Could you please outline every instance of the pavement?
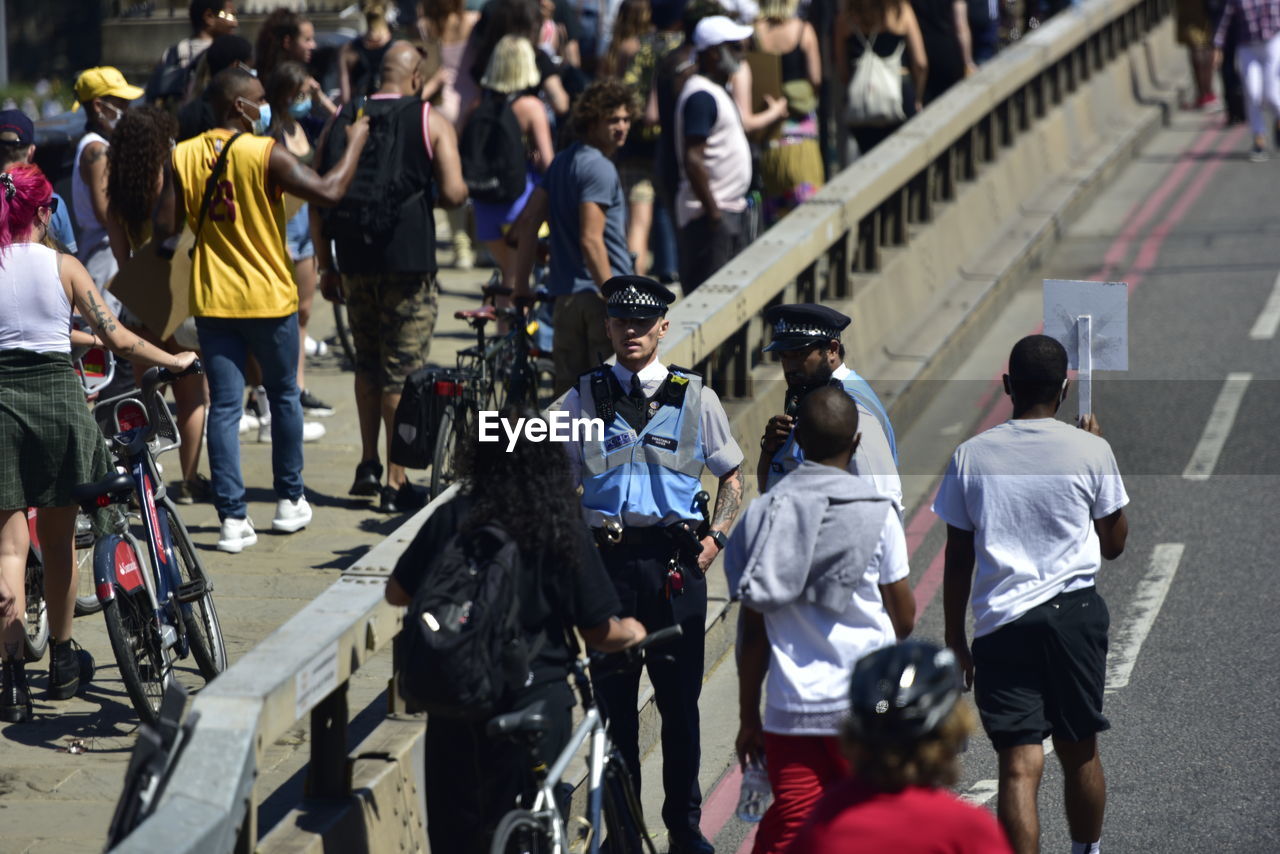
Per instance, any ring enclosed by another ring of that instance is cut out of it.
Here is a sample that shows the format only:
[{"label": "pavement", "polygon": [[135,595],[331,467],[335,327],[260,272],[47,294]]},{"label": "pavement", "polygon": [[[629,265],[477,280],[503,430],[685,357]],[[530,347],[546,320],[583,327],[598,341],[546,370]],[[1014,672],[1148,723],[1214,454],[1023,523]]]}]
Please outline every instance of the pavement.
[{"label": "pavement", "polygon": [[[926,507],[954,445],[1009,414],[996,382],[1012,342],[1039,327],[1041,277],[1116,280],[1130,283],[1130,371],[1095,377],[1095,410],[1115,450],[1131,499],[1129,549],[1098,576],[1113,621],[1106,710],[1113,728],[1100,738],[1110,797],[1103,838],[1108,851],[1231,852],[1254,854],[1280,850],[1280,750],[1277,746],[1280,647],[1274,612],[1280,589],[1274,568],[1280,540],[1273,503],[1280,488],[1280,451],[1274,441],[1280,359],[1280,222],[1274,215],[1280,192],[1280,162],[1250,164],[1246,133],[1220,127],[1220,118],[1182,112],[1102,194],[1005,306],[911,429],[900,434],[911,578],[918,605],[917,638],[942,637],[941,550],[945,534]],[[100,618],[79,619],[76,636],[98,657],[100,672],[85,697],[54,705],[37,697],[37,723],[0,728],[0,852],[78,852],[99,849],[137,726],[114,668]],[[233,661],[335,579],[339,570],[398,523],[345,496],[358,452],[349,376],[332,356],[308,365],[308,386],[337,407],[324,440],[307,448],[307,488],[317,515],[309,529],[290,537],[263,534],[258,545],[234,557],[215,552],[216,516],[207,504],[183,510],[217,586],[216,600]],[[702,699],[704,830],[722,854],[748,851],[752,828],[732,816],[738,793],[731,746],[736,728],[736,678],[728,656],[708,672]],[[270,750],[259,781],[261,828],[270,827],[296,799],[306,755],[306,731],[301,726]],[[487,272],[444,273],[441,318],[432,355],[439,361],[470,340],[451,312],[474,301]],[[352,681],[353,745],[381,716],[387,668],[366,665]],[[969,742],[958,793],[992,808],[996,757],[980,733]],[[1050,756],[1040,794],[1043,851],[1068,851],[1060,772]],[[265,525],[271,514],[269,448],[248,441],[243,448],[252,515]],[[650,752],[643,766],[645,814],[657,819],[661,757]],[[320,304],[314,328],[325,335],[331,319]],[[195,688],[200,680],[192,669],[182,679]],[[1063,407],[1064,418],[1076,411],[1074,396]],[[85,752],[68,752],[78,738]]]}]

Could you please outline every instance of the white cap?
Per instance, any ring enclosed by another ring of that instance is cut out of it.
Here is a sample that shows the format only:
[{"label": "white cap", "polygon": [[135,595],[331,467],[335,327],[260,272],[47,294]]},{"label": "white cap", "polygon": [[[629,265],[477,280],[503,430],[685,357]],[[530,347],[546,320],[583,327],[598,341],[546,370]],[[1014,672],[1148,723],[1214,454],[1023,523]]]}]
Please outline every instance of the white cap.
[{"label": "white cap", "polygon": [[699,52],[727,43],[743,41],[753,35],[754,31],[752,27],[737,23],[725,16],[718,15],[704,18],[696,25],[693,36],[693,43],[695,50]]}]

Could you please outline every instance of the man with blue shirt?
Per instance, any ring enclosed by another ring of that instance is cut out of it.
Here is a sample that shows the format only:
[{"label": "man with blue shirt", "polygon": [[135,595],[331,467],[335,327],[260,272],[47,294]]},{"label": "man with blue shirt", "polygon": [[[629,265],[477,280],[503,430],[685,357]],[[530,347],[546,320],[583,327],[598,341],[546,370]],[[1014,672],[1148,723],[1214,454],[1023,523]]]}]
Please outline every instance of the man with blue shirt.
[{"label": "man with blue shirt", "polygon": [[[605,423],[604,436],[565,445],[582,490],[584,519],[595,530],[602,558],[622,602],[621,616],[633,616],[653,631],[675,624],[683,626],[683,637],[645,660],[662,722],[663,821],[668,830],[670,854],[714,854],[699,828],[702,801],[698,778],[700,751],[698,698],[702,686],[707,598],[706,570],[725,545],[742,500],[741,453],[730,432],[727,416],[715,392],[694,372],[658,362],[658,344],[670,328],[665,313],[675,294],[650,278],[629,275],[612,278],[602,287],[607,303],[607,333],[618,362],[585,372],[557,406],[572,418],[598,418]],[[640,791],[637,709],[639,672],[604,679],[596,688],[612,735]],[[704,469],[720,480],[714,508],[705,531],[698,498]]]},{"label": "man with blue shirt", "polygon": [[625,142],[637,107],[632,89],[617,80],[601,80],[589,87],[576,104],[571,122],[578,141],[557,155],[513,228],[518,253],[514,281],[507,283],[520,298],[529,296],[529,277],[537,247],[539,226],[548,220],[551,224],[549,294],[553,299],[555,385],[557,396],[572,388],[577,377],[603,361],[612,351],[605,329],[605,307],[600,288],[609,278],[634,272],[626,235],[627,207],[617,169],[610,159]]},{"label": "man with blue shirt", "polygon": [[[18,163],[32,163],[36,151],[33,121],[20,110],[12,109],[0,111],[0,170],[7,170],[9,166]],[[49,232],[65,251],[75,255],[77,251],[77,244],[66,204],[58,194],[53,193],[53,211]]]},{"label": "man with blue shirt", "polygon": [[848,471],[861,477],[893,500],[898,512],[902,513],[902,489],[897,467],[897,452],[893,428],[883,406],[867,381],[843,363],[845,350],[839,336],[852,320],[848,316],[823,305],[805,303],[776,306],[765,312],[766,323],[773,329],[773,338],[765,352],[779,352],[787,388],[783,413],[771,416],[761,440],[761,454],[757,465],[758,487],[762,493],[774,487],[781,478],[798,467],[805,457],[793,434],[800,401],[811,391],[831,385],[839,385],[858,407],[862,439],[849,464]]}]

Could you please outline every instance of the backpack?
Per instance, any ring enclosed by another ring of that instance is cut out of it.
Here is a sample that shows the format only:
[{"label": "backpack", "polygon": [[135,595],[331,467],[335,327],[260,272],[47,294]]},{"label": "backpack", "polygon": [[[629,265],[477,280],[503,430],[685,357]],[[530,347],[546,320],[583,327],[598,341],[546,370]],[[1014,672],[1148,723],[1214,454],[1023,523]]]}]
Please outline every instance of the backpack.
[{"label": "backpack", "polygon": [[882,57],[874,53],[875,34],[870,40],[858,32],[864,47],[846,91],[845,123],[857,126],[883,126],[899,124],[905,120],[902,85],[901,62],[905,46],[905,38],[890,57]]},{"label": "backpack", "polygon": [[394,418],[394,428],[389,456],[390,462],[411,469],[425,469],[432,464],[438,427],[446,404],[460,393],[460,377],[455,369],[426,367],[412,373],[406,379]]},{"label": "backpack", "polygon": [[471,199],[489,203],[512,203],[524,193],[527,172],[524,140],[518,121],[511,107],[514,98],[487,90],[462,131],[460,146],[462,171]]},{"label": "backpack", "polygon": [[[404,134],[399,126],[402,119],[418,122],[424,104],[412,97],[388,111],[370,112],[369,135],[358,161],[356,172],[342,201],[328,212],[325,219],[327,236],[335,239],[360,241],[368,244],[380,239],[387,239],[400,221],[403,205],[423,192],[421,188],[413,188],[404,173]],[[344,116],[350,124],[357,116],[356,106],[344,107]],[[336,126],[331,133],[340,132]]]},{"label": "backpack", "polygon": [[487,720],[499,712],[530,679],[530,664],[544,637],[532,641],[525,635],[520,619],[521,602],[517,580],[523,568],[518,544],[495,522],[474,531],[455,535],[423,578],[407,613],[400,637],[398,686],[403,697],[432,716],[465,720]]},{"label": "backpack", "polygon": [[147,103],[152,104],[158,103],[175,109],[185,96],[197,64],[197,59],[194,55],[190,39],[184,39],[165,52],[149,79],[144,92]]}]

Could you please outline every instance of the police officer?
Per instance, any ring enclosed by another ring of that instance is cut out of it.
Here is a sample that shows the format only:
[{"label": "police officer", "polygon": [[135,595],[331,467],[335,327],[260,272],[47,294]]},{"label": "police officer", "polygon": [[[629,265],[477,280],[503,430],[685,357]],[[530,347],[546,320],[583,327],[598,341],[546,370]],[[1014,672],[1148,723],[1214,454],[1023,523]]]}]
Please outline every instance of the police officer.
[{"label": "police officer", "polygon": [[842,362],[846,351],[839,336],[851,321],[849,317],[829,307],[807,303],[776,306],[766,311],[766,322],[772,327],[773,337],[765,352],[779,352],[787,387],[783,413],[770,417],[761,440],[761,453],[757,469],[760,492],[764,492],[803,461],[803,455],[792,434],[800,400],[808,391],[829,385],[840,385],[859,408],[861,440],[848,470],[870,481],[881,492],[893,498],[898,511],[902,512],[902,489],[897,467],[897,454],[894,433],[885,409],[868,383]]},{"label": "police officer", "polygon": [[[698,701],[702,684],[707,590],[704,572],[722,548],[741,505],[743,454],[731,436],[728,419],[717,396],[695,372],[658,362],[658,343],[668,333],[667,309],[675,295],[654,280],[631,275],[611,277],[601,288],[606,300],[606,329],[618,362],[583,374],[558,405],[573,417],[601,418],[605,425],[603,441],[584,440],[568,446],[582,484],[584,516],[596,531],[604,562],[622,600],[622,616],[635,617],[652,631],[677,623],[685,629],[681,639],[646,661],[661,716],[664,800],[662,811],[673,854],[710,854],[714,850],[699,829],[702,799],[698,781],[700,754]],[[638,672],[603,679],[597,687],[612,734],[639,788]],[[706,525],[706,494],[699,502],[700,478],[704,468],[720,479],[714,509]]]}]

